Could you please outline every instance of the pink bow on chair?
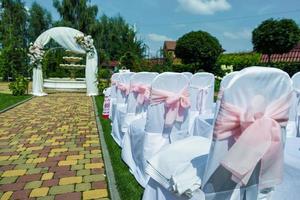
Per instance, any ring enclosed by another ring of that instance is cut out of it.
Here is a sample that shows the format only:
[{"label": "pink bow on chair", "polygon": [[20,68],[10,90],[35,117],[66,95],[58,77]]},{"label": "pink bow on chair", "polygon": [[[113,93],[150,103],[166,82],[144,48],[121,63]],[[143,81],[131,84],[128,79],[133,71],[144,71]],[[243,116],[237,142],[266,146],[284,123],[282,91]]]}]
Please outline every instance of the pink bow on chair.
[{"label": "pink bow on chair", "polygon": [[261,188],[272,187],[281,182],[282,178],[283,156],[283,145],[281,139],[281,125],[283,126],[287,124],[290,105],[291,94],[290,94],[283,97],[267,106],[264,112],[254,113],[250,111],[244,111],[238,107],[222,101],[218,116],[215,123],[214,136],[217,140],[222,140],[233,136],[236,140],[235,142],[221,162],[221,165],[232,173],[232,180],[238,183],[247,184],[251,175],[259,161],[261,161],[259,187]]},{"label": "pink bow on chair", "polygon": [[153,89],[152,87],[151,96],[151,104],[156,104],[160,103],[165,102],[166,109],[165,118],[165,125],[172,125],[175,121],[182,122],[183,122],[184,118],[184,110],[189,107],[190,107],[189,93],[187,89],[188,88],[185,88],[181,91],[179,93],[175,93],[163,90]]},{"label": "pink bow on chair", "polygon": [[122,83],[118,83],[117,86],[117,88],[127,96],[128,95],[130,90],[130,86],[127,84]]},{"label": "pink bow on chair", "polygon": [[140,105],[144,104],[145,101],[149,101],[150,95],[150,87],[149,85],[141,84],[132,84],[131,87],[131,91],[135,92],[136,94],[137,92],[137,101]]}]

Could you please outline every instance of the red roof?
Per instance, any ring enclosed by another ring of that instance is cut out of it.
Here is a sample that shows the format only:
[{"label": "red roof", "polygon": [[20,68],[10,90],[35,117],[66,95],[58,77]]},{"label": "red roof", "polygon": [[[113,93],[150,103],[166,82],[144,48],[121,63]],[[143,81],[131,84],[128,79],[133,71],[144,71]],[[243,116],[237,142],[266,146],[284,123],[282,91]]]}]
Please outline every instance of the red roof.
[{"label": "red roof", "polygon": [[176,41],[165,41],[164,44],[164,50],[171,51],[169,50],[174,51],[175,51],[176,45]]},{"label": "red roof", "polygon": [[[271,57],[271,61],[274,62],[300,62],[300,43],[297,44],[290,52],[282,54],[272,54]],[[268,56],[267,54],[263,54],[261,58],[261,62],[266,63],[268,62]]]}]

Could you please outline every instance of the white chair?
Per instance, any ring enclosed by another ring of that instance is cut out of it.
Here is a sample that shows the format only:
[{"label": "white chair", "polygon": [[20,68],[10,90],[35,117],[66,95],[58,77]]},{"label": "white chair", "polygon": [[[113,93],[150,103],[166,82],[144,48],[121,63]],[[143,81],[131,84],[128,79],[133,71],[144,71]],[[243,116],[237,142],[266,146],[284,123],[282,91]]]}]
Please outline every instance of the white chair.
[{"label": "white chair", "polygon": [[117,95],[116,106],[115,115],[113,119],[112,128],[112,135],[117,144],[120,146],[122,141],[123,135],[121,130],[121,126],[124,120],[125,115],[127,110],[127,103],[128,97],[130,90],[130,77],[135,73],[131,72],[127,72],[123,73],[119,73],[119,79],[117,85]]},{"label": "white chair", "polygon": [[289,122],[287,126],[287,137],[300,137],[300,126],[299,128],[300,122],[300,72],[294,74],[292,78],[294,91],[292,103],[292,107],[290,110],[290,117]]},{"label": "white chair", "polygon": [[[198,127],[205,127],[203,126],[211,127],[212,123],[212,120],[214,116],[214,84],[215,78],[213,74],[205,72],[200,72],[202,73],[197,73],[193,75],[190,81],[190,87],[189,85],[190,95],[191,104],[190,113],[190,122],[189,129],[192,135],[194,135],[194,130]],[[195,121],[196,117],[198,119]]]},{"label": "white chair", "polygon": [[136,74],[131,77],[131,90],[128,98],[127,113],[123,124],[122,125],[122,131],[124,135],[122,143],[122,153],[121,155],[124,162],[128,165],[131,170],[131,172],[134,167],[134,162],[132,156],[131,144],[130,137],[128,133],[128,128],[131,123],[139,119],[146,120],[146,113],[150,100],[150,94],[151,84],[153,80],[158,74],[158,73],[145,72],[141,72]]},{"label": "white chair", "polygon": [[193,74],[190,72],[182,72],[182,74],[183,74],[190,80],[192,78]]},{"label": "white chair", "polygon": [[[191,199],[195,200],[204,199],[224,200],[229,199],[233,200],[265,198],[272,187],[280,182],[280,175],[282,171],[280,167],[283,161],[283,143],[285,131],[285,125],[288,119],[288,114],[292,89],[289,77],[285,72],[274,68],[252,67],[240,72],[224,91],[220,109],[218,113],[214,130],[214,139],[209,153],[209,157],[203,177],[196,178],[199,172],[203,170],[203,164],[205,161],[205,153],[208,153],[208,148],[199,149],[207,144],[206,138],[197,141],[198,145],[191,137],[168,146],[149,160],[149,164],[146,170],[151,172],[151,178],[145,189],[143,200],[158,200],[186,199],[186,195]],[[180,143],[185,143],[186,149],[180,148]],[[204,194],[198,189],[201,183]],[[195,165],[196,159],[200,159],[200,163]],[[185,166],[182,161],[185,156]],[[177,172],[180,169],[181,174]]]},{"label": "white chair", "polygon": [[[138,121],[145,127],[141,131],[141,127],[131,125],[129,135],[131,137],[132,155],[135,165],[133,173],[138,182],[143,186],[147,183],[148,177],[145,173],[145,169],[146,160],[150,158],[164,146],[174,141],[184,138],[188,136],[188,113],[189,107],[183,107],[188,100],[188,85],[189,81],[184,74],[167,72],[157,76],[152,83],[150,105],[148,108],[146,122]],[[175,115],[176,119],[173,118]]]},{"label": "white chair", "polygon": [[[203,180],[204,184],[202,188],[206,195],[206,199],[244,199],[256,199],[261,189],[271,188],[280,182],[280,167],[283,161],[283,144],[285,132],[285,128],[288,117],[292,89],[291,85],[291,81],[287,73],[277,69],[260,67],[252,67],[241,71],[230,83],[223,93],[222,101],[214,130],[214,138],[212,147],[209,154],[208,162]],[[239,121],[239,126],[226,125],[229,121],[237,123]],[[271,135],[270,130],[274,130],[272,137]],[[230,114],[236,117],[230,119]],[[257,152],[253,154],[252,148]]]},{"label": "white chair", "polygon": [[120,73],[114,73],[111,78],[111,91],[110,104],[110,108],[109,117],[112,121],[113,120],[115,112],[116,107],[117,91],[117,87],[116,87],[118,82],[119,74]]},{"label": "white chair", "polygon": [[229,85],[231,81],[239,72],[240,71],[236,71],[232,72],[224,76],[221,82],[220,86],[220,90],[222,90],[226,89]]},{"label": "white chair", "polygon": [[297,138],[293,137],[294,138],[287,138],[286,145],[285,143],[284,165],[284,178],[282,184],[276,187],[273,193],[269,199],[276,200],[282,200],[299,199],[300,177],[300,155],[299,151],[300,147],[300,139],[298,136]]}]

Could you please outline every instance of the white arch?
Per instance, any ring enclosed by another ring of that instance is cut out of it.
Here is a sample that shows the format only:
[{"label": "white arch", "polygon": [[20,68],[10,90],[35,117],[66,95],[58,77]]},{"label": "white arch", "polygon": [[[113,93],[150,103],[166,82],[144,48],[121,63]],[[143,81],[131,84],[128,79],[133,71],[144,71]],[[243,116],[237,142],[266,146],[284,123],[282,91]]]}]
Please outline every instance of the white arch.
[{"label": "white arch", "polygon": [[[52,39],[64,48],[75,52],[85,54],[86,50],[81,47],[76,41],[75,36],[84,35],[83,33],[75,29],[67,27],[56,27],[48,30],[43,33],[38,37],[34,43],[34,45],[38,46],[42,48]],[[91,56],[87,54],[86,59],[86,67],[85,71],[87,90],[87,96],[93,96],[98,95],[97,80],[98,62],[98,58],[97,53],[95,47],[93,47],[95,53]],[[33,68],[33,82],[32,91],[33,95],[38,96],[42,96],[47,94],[43,92],[43,76],[41,64],[38,64],[38,66]]]}]

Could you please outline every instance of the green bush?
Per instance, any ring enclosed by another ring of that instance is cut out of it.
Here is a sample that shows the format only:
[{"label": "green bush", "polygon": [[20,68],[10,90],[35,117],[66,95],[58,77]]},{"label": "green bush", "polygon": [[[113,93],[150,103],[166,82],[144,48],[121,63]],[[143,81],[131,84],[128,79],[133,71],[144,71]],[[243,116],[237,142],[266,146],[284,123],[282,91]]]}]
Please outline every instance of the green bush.
[{"label": "green bush", "polygon": [[176,64],[172,65],[172,71],[177,72],[190,72],[194,73],[195,72],[197,67],[195,65],[189,64]]},{"label": "green bush", "polygon": [[248,53],[236,53],[224,54],[220,55],[217,61],[216,66],[215,73],[222,76],[224,75],[222,69],[221,71],[221,67],[222,65],[233,66],[233,70],[236,71],[242,70],[244,68],[251,66],[259,65],[260,63],[261,54],[257,53],[253,53],[252,52]]},{"label": "green bush", "polygon": [[109,81],[108,80],[100,79],[98,85],[99,94],[102,95],[103,95],[103,92],[105,88],[109,87]]},{"label": "green bush", "polygon": [[98,73],[98,78],[101,79],[99,78],[104,79],[109,79],[111,77],[111,73],[109,69],[100,69]]},{"label": "green bush", "polygon": [[25,94],[28,88],[28,84],[29,82],[26,78],[22,76],[18,76],[16,79],[16,81],[9,84],[9,89],[13,92],[11,93],[15,96],[20,96]]}]

